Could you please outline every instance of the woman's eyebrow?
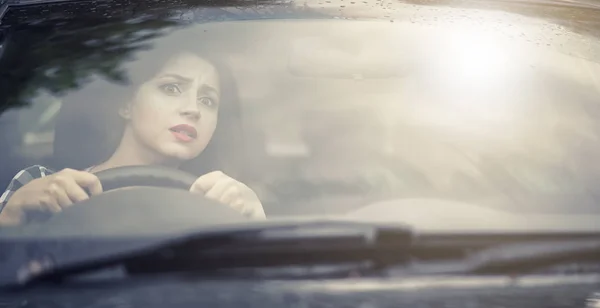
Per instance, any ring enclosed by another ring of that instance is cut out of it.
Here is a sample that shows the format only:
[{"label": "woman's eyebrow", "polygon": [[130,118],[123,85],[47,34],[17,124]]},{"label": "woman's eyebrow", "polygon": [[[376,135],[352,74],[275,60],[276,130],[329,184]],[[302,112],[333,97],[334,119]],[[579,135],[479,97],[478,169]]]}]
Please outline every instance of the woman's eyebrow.
[{"label": "woman's eyebrow", "polygon": [[213,92],[218,95],[219,95],[219,91],[215,88],[209,85],[202,85],[199,92]]},{"label": "woman's eyebrow", "polygon": [[176,74],[165,74],[161,76],[161,78],[165,77],[169,77],[177,79],[179,81],[187,83],[191,83],[193,80],[193,78],[189,78]]}]

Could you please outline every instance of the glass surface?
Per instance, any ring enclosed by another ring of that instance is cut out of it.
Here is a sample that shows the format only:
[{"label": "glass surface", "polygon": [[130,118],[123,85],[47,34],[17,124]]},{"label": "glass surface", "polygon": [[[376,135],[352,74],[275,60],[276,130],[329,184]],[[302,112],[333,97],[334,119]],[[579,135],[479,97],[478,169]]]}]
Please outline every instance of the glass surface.
[{"label": "glass surface", "polygon": [[[230,85],[221,84],[221,89],[237,99],[221,103],[219,114],[219,138],[211,140],[216,158],[201,154],[199,168],[183,169],[197,175],[219,169],[238,178],[257,192],[269,215],[312,215],[344,213],[376,201],[412,198],[456,200],[514,212],[599,213],[600,167],[595,161],[600,155],[600,62],[600,25],[597,11],[588,8],[490,3],[484,10],[439,1],[434,5],[374,2],[310,1],[278,5],[166,8],[131,17],[100,20],[70,18],[37,20],[5,33],[1,49],[0,142],[0,184],[4,188],[18,170],[36,163],[57,170],[67,167],[83,169],[102,162],[114,149],[123,127],[115,121],[119,108],[177,59],[190,69],[183,54],[191,54],[216,65],[219,76],[231,75]],[[162,102],[178,90],[169,83],[155,83],[145,100]]]}]

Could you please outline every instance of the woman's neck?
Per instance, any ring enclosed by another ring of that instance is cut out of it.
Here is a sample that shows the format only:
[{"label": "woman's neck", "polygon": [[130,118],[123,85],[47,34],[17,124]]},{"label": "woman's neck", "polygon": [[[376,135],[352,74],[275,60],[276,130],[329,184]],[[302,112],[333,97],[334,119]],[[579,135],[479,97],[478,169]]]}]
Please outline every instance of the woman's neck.
[{"label": "woman's neck", "polygon": [[170,160],[158,154],[154,151],[139,143],[137,139],[130,132],[126,131],[118,147],[108,160],[93,167],[91,171],[96,172],[113,168],[127,166],[152,165],[163,165],[175,168],[179,166],[179,162],[174,160]]}]

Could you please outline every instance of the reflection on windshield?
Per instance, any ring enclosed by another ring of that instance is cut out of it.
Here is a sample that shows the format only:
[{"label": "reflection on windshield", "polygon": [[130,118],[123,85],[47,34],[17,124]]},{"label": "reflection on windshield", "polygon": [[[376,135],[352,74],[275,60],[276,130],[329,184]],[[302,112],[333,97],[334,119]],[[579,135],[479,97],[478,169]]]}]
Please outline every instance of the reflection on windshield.
[{"label": "reflection on windshield", "polygon": [[[74,24],[57,32],[54,26],[33,31],[14,43],[3,59],[11,59],[17,54],[27,60],[25,66],[2,62],[13,78],[21,75],[23,81],[2,94],[5,102],[0,113],[11,107],[29,107],[8,111],[2,120],[3,137],[15,170],[2,174],[2,184],[25,165],[57,163],[55,123],[63,103],[78,98],[77,105],[102,104],[112,93],[81,97],[82,89],[98,80],[130,87],[130,63],[140,55],[165,45],[174,50],[187,40],[186,46],[198,45],[215,55],[230,69],[238,87],[241,129],[236,137],[244,147],[236,159],[237,173],[259,194],[266,207],[270,206],[274,213],[313,214],[344,211],[379,200],[419,197],[453,199],[516,210],[594,211],[600,172],[592,162],[600,153],[596,120],[600,70],[597,57],[600,41],[569,30],[562,25],[496,12],[467,11],[448,15],[428,9],[418,14],[417,7],[405,6],[403,11],[415,15],[403,22],[342,21],[338,20],[235,22],[198,24],[179,29],[171,17],[157,20],[151,19],[108,24],[91,29]],[[480,27],[472,26],[491,16],[499,22]],[[77,112],[87,113],[94,108],[80,107]],[[82,134],[83,130],[73,127],[70,134]],[[428,23],[439,16],[439,26]],[[468,14],[468,18],[458,19],[459,14]],[[227,8],[226,13],[240,12]]]}]

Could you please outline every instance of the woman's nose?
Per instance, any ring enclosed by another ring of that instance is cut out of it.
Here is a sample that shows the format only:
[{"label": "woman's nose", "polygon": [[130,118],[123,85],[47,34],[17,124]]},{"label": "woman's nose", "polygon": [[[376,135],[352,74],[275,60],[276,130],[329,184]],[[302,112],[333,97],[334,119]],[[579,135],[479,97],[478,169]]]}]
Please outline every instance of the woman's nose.
[{"label": "woman's nose", "polygon": [[194,121],[199,120],[201,115],[199,107],[197,102],[196,95],[189,95],[185,97],[185,102],[183,102],[181,107],[180,108],[179,113],[183,116],[189,118]]}]

